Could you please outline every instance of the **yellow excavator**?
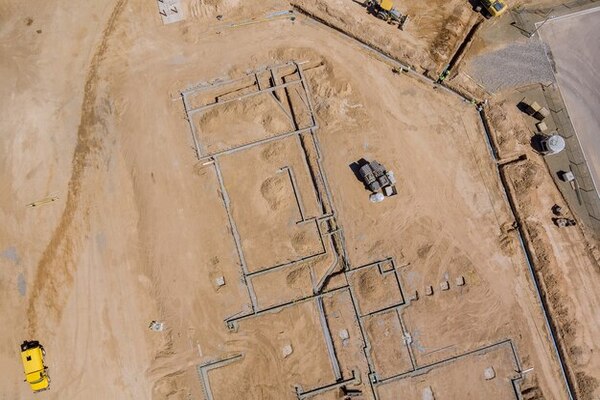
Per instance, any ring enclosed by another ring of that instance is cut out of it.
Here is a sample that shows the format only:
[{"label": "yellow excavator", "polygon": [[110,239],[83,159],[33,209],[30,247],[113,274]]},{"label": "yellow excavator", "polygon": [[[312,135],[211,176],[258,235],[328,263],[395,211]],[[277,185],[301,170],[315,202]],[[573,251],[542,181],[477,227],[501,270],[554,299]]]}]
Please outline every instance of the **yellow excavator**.
[{"label": "yellow excavator", "polygon": [[[502,0],[480,0],[481,4],[486,10],[490,17],[497,17],[502,15],[507,9],[507,4]],[[476,7],[476,11],[481,12],[481,6]]]},{"label": "yellow excavator", "polygon": [[399,29],[403,30],[408,20],[408,16],[403,14],[396,8],[395,8],[392,0],[367,0],[364,5],[369,13],[391,24],[398,25]]}]

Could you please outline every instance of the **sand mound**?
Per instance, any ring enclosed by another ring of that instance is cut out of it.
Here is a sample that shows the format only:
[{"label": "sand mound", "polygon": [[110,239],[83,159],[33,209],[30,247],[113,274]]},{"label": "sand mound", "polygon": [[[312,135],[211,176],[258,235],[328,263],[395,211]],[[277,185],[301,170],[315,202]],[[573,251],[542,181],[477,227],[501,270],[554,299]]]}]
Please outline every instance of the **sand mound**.
[{"label": "sand mound", "polygon": [[304,253],[311,249],[312,240],[308,236],[306,232],[302,231],[296,233],[292,238],[291,244],[295,251],[299,253]]},{"label": "sand mound", "polygon": [[286,185],[285,175],[281,174],[267,179],[262,183],[260,190],[262,196],[267,202],[271,210],[275,211],[281,207],[282,203],[287,200]]}]

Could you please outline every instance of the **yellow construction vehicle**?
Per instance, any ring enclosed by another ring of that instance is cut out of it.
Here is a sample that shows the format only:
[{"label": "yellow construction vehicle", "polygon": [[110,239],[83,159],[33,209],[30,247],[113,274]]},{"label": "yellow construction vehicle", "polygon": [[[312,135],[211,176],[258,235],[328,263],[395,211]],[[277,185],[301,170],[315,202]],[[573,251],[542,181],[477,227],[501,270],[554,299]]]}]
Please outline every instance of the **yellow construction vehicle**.
[{"label": "yellow construction vehicle", "polygon": [[28,382],[31,388],[34,392],[38,392],[49,389],[50,379],[47,373],[47,368],[44,364],[43,358],[45,354],[43,346],[37,341],[25,341],[21,346],[21,356],[24,368],[25,377],[26,377],[25,381]]},{"label": "yellow construction vehicle", "polygon": [[[497,17],[503,14],[507,9],[506,3],[502,0],[480,0],[482,5],[486,10],[491,17]],[[476,8],[477,12],[481,11],[481,6]]]},{"label": "yellow construction vehicle", "polygon": [[398,25],[399,29],[403,30],[405,25],[408,20],[408,16],[402,14],[399,10],[395,8],[392,0],[368,0],[364,3],[369,13],[389,23]]}]

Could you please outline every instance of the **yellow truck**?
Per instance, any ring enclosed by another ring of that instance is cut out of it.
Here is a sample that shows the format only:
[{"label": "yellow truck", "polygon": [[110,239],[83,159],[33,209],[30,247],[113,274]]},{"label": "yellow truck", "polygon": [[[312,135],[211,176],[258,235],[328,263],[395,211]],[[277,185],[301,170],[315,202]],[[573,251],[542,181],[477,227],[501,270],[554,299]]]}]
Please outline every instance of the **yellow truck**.
[{"label": "yellow truck", "polygon": [[39,392],[49,389],[50,379],[47,373],[47,368],[44,364],[44,358],[45,352],[43,346],[37,341],[24,341],[21,345],[21,356],[23,364],[25,376],[26,377],[25,381],[28,382],[33,392]]}]

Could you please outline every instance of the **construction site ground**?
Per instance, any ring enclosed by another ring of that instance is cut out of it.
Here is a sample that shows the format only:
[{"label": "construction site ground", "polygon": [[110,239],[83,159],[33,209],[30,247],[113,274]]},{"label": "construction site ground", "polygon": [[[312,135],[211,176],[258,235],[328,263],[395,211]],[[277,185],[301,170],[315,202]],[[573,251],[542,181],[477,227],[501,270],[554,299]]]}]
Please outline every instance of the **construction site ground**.
[{"label": "construction site ground", "polygon": [[[31,398],[31,390],[24,381],[18,345],[27,338],[41,341],[45,348],[52,388],[35,396],[41,399],[343,399],[342,389],[358,394],[357,399],[568,399],[568,393],[543,309],[546,304],[578,399],[595,399],[598,394],[598,262],[600,255],[591,232],[580,226],[561,231],[551,223],[550,207],[562,199],[538,154],[527,148],[528,132],[516,108],[498,96],[486,110],[493,128],[490,144],[476,105],[416,74],[395,73],[387,60],[365,47],[364,42],[432,77],[438,75],[480,17],[461,1],[404,1],[401,10],[415,16],[404,32],[373,17],[354,1],[205,0],[180,1],[183,21],[163,25],[156,2],[136,0],[96,2],[77,7],[65,1],[26,1],[0,5],[0,71],[6,78],[0,85],[1,130],[0,141],[0,311],[5,327],[0,333],[0,399]],[[362,159],[376,159],[396,174],[398,194],[374,205],[352,166]],[[492,146],[503,160],[526,153],[527,160],[504,165],[508,195],[504,192]],[[523,250],[530,247],[545,300],[541,303]],[[152,320],[165,323],[162,332],[148,329]],[[515,217],[506,196],[517,201]],[[524,244],[515,226],[524,226]],[[297,6],[293,19],[285,12]]]}]

